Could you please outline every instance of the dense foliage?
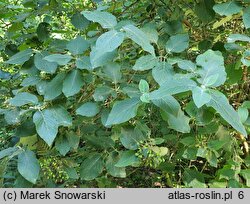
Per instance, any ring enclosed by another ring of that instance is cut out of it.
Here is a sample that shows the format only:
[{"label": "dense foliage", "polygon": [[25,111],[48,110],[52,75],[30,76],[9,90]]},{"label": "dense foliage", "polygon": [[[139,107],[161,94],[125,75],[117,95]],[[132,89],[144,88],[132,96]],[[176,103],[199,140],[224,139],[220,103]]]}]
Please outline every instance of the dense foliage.
[{"label": "dense foliage", "polygon": [[250,41],[250,1],[178,0],[134,1],[66,0],[0,0],[0,68],[0,186],[5,187],[190,187],[250,187],[250,164],[248,135],[250,131],[250,119],[249,115],[250,103],[249,91]]}]

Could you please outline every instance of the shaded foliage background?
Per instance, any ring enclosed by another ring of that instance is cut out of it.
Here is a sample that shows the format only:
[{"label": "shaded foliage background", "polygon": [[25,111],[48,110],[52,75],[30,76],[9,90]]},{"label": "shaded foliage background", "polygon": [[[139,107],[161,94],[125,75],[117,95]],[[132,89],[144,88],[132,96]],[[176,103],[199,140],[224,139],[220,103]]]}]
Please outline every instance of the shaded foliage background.
[{"label": "shaded foliage background", "polygon": [[249,112],[249,77],[250,53],[249,48],[250,8],[249,1],[217,1],[211,0],[185,1],[181,0],[131,1],[23,0],[0,0],[0,31],[0,94],[0,129],[0,186],[5,187],[191,187],[249,187],[250,181],[248,136],[250,123]]}]

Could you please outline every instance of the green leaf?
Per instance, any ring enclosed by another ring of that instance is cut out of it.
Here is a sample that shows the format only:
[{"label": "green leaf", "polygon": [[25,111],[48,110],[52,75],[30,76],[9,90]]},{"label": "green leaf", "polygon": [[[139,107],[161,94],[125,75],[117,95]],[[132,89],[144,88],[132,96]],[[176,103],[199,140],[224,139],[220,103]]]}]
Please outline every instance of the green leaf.
[{"label": "green leaf", "polygon": [[174,79],[176,78],[172,78],[167,80],[163,83],[158,90],[156,90],[150,93],[150,96],[151,100],[161,99],[163,97],[167,95],[172,95],[184,92],[191,90],[197,86],[195,82],[193,80],[186,78],[182,78]]},{"label": "green leaf", "polygon": [[16,54],[12,56],[11,57],[10,59],[5,62],[5,63],[10,64],[22,64],[30,59],[31,55],[32,55],[33,51],[32,49],[29,49],[19,52]]},{"label": "green leaf", "polygon": [[240,120],[242,123],[246,122],[247,118],[248,120],[249,113],[248,109],[244,107],[239,107],[237,111],[240,118]]},{"label": "green leaf", "polygon": [[196,58],[197,65],[201,66],[202,68],[197,71],[201,77],[201,78],[198,79],[198,82],[204,85],[207,84],[212,87],[216,87],[223,84],[226,80],[226,74],[224,64],[224,59],[221,52],[217,51],[209,50],[204,53],[200,55]]},{"label": "green leaf", "polygon": [[63,82],[62,92],[63,92],[66,97],[69,97],[74,95],[78,93],[81,89],[84,83],[81,71],[77,70],[79,69],[75,69],[71,71],[70,71],[65,78]]},{"label": "green leaf", "polygon": [[197,171],[198,170],[190,169],[186,168],[183,175],[183,181],[185,185],[185,186],[189,187],[198,188],[205,188],[206,186],[203,174]]},{"label": "green leaf", "polygon": [[250,101],[244,101],[242,105],[242,107],[244,107],[248,109],[250,109]]},{"label": "green leaf", "polygon": [[95,48],[97,47],[93,47],[90,54],[90,60],[92,67],[92,69],[105,65],[109,62],[111,62],[117,53],[116,50],[111,52],[104,52],[103,50],[99,50]]},{"label": "green leaf", "polygon": [[203,106],[203,105],[208,103],[211,99],[211,97],[209,93],[207,93],[205,89],[198,87],[197,87],[192,90],[193,98],[195,105],[199,108]]},{"label": "green leaf", "polygon": [[242,34],[230,34],[228,38],[227,39],[228,43],[233,43],[237,41],[250,42],[250,37],[247,36]]},{"label": "green leaf", "polygon": [[110,154],[106,162],[106,167],[107,171],[110,175],[114,177],[125,178],[126,176],[126,172],[124,167],[116,167],[115,165],[119,159],[119,157],[114,154],[116,153],[111,153],[113,154]]},{"label": "green leaf", "polygon": [[133,98],[129,99],[126,99],[122,101],[115,102],[106,122],[106,126],[118,124],[125,122],[136,116],[136,115],[140,100],[137,98]]},{"label": "green leaf", "polygon": [[152,23],[147,23],[149,24],[144,25],[144,27],[140,29],[147,35],[147,36],[150,41],[151,42],[157,44],[158,40],[158,33],[156,28],[156,24]]},{"label": "green leaf", "polygon": [[111,14],[107,12],[100,11],[94,10],[96,11],[83,11],[82,14],[90,21],[96,22],[100,24],[103,28],[107,28],[109,29],[115,27],[117,23],[116,17]]},{"label": "green leaf", "polygon": [[228,183],[227,187],[230,188],[243,188],[243,187],[242,183],[237,179],[239,178],[233,178],[235,179],[230,179],[228,182]]},{"label": "green leaf", "polygon": [[105,65],[103,69],[104,73],[105,74],[107,78],[111,79],[113,83],[117,84],[121,79],[122,78],[122,74],[120,70],[121,68],[120,64],[112,62],[110,62]]},{"label": "green leaf", "polygon": [[227,78],[227,83],[230,85],[238,83],[242,78],[243,69],[242,71],[242,69],[238,69],[238,65],[239,63],[241,67],[240,59],[239,61],[238,59],[236,64],[230,64],[226,66],[227,77],[228,79]]},{"label": "green leaf", "polygon": [[99,113],[100,109],[98,105],[96,104],[98,103],[89,102],[87,102],[85,103],[79,107],[76,111],[77,114],[83,116],[89,117],[93,117]]},{"label": "green leaf", "polygon": [[147,56],[143,56],[138,59],[133,67],[133,70],[139,71],[143,71],[152,69],[153,68],[157,65],[158,61],[158,60],[155,56],[149,55],[145,55]]},{"label": "green leaf", "polygon": [[185,137],[180,140],[180,143],[184,144],[186,146],[190,146],[196,143],[196,138],[193,136],[187,136],[189,137]]},{"label": "green leaf", "polygon": [[102,155],[98,153],[91,154],[88,158],[83,161],[80,167],[80,177],[85,180],[92,180],[99,176],[103,170],[104,166],[104,161],[103,163]]},{"label": "green leaf", "polygon": [[191,61],[187,60],[182,60],[178,62],[179,69],[180,68],[184,70],[188,70],[187,71],[193,72],[197,69],[196,64]]},{"label": "green leaf", "polygon": [[195,147],[187,147],[187,149],[185,149],[182,155],[183,158],[190,160],[196,160],[197,159],[196,155],[197,153],[197,148]]},{"label": "green leaf", "polygon": [[11,26],[9,27],[8,32],[14,32],[12,33],[19,31],[23,28],[23,23],[21,22],[13,22]]},{"label": "green leaf", "polygon": [[66,137],[68,141],[69,145],[71,148],[71,149],[76,150],[79,146],[80,138],[75,132],[71,131],[72,132],[66,132]]},{"label": "green leaf", "polygon": [[82,56],[84,57],[77,58],[76,63],[77,68],[80,69],[92,70],[92,66],[90,62],[90,57],[86,56]]},{"label": "green leaf", "polygon": [[243,12],[243,21],[246,29],[250,28],[250,7],[248,7],[244,9]]},{"label": "green leaf", "polygon": [[245,50],[245,51],[242,56],[241,61],[243,64],[244,65],[248,67],[250,66],[250,59],[249,61],[250,54],[250,50]]},{"label": "green leaf", "polygon": [[71,22],[75,27],[76,28],[82,30],[86,28],[87,28],[88,24],[89,26],[89,21],[80,13],[75,13],[71,18]]},{"label": "green leaf", "polygon": [[[51,100],[59,96],[62,92],[62,88],[64,79],[66,75],[65,73],[60,73],[56,75],[50,82],[45,85],[44,98],[46,100]],[[54,91],[51,91],[52,90]]]},{"label": "green leaf", "polygon": [[243,0],[243,3],[250,3],[250,0]]},{"label": "green leaf", "polygon": [[12,106],[22,106],[28,104],[37,104],[38,102],[38,98],[34,95],[27,92],[20,92],[22,93],[17,93],[14,98],[10,99],[9,101]]},{"label": "green leaf", "polygon": [[82,37],[81,36],[77,36],[76,38],[70,41],[69,42],[66,47],[71,53],[76,55],[77,54],[81,54],[88,49],[89,45],[89,42]]},{"label": "green leaf", "polygon": [[[36,134],[36,131],[35,131],[32,136],[27,136],[20,138],[19,143],[19,145],[24,146],[28,149],[31,150],[36,150],[38,146],[37,144],[38,142],[38,138]],[[35,128],[35,125],[34,126]]]},{"label": "green leaf", "polygon": [[178,115],[176,116],[171,114],[167,114],[168,121],[169,127],[170,128],[182,133],[189,133],[191,129],[190,128],[189,124],[190,118],[186,116],[185,116],[183,111],[179,110]]},{"label": "green leaf", "polygon": [[58,122],[54,117],[53,111],[47,110],[46,109],[42,111],[37,111],[33,116],[33,121],[35,124],[38,135],[50,146],[51,146],[58,132]]},{"label": "green leaf", "polygon": [[105,101],[108,97],[113,91],[110,87],[106,86],[100,86],[102,87],[97,87],[95,90],[94,94],[93,95],[94,100],[97,101]]},{"label": "green leaf", "polygon": [[207,147],[211,150],[216,151],[222,148],[226,143],[226,141],[224,140],[212,140],[207,143]]},{"label": "green leaf", "polygon": [[242,105],[242,107],[244,107],[248,109],[250,109],[250,101],[244,101]]},{"label": "green leaf", "polygon": [[241,170],[240,175],[242,175],[242,176],[246,181],[246,186],[249,187],[250,187],[250,169],[243,169],[245,170]]},{"label": "green leaf", "polygon": [[21,112],[19,110],[15,109],[13,110],[9,110],[4,113],[4,119],[6,120],[7,124],[12,125],[16,124],[21,122],[20,117],[21,119]]},{"label": "green leaf", "polygon": [[38,79],[40,79],[36,84],[36,88],[39,95],[45,95],[45,93],[46,89],[49,84],[47,80],[43,80],[40,78]]},{"label": "green leaf", "polygon": [[52,74],[56,72],[58,64],[54,62],[50,62],[46,60],[44,60],[45,55],[46,56],[48,56],[48,52],[37,52],[35,55],[34,59],[34,63],[37,69],[38,69],[45,72],[50,73]]},{"label": "green leaf", "polygon": [[[182,25],[183,23],[179,20],[175,19],[177,20],[172,20],[166,21],[166,25],[163,27],[165,27],[164,30],[167,34],[171,36],[172,35],[179,34],[177,33],[182,33],[183,31],[183,25]],[[164,14],[162,15],[165,15],[165,12],[163,8],[163,12]],[[166,42],[164,39],[164,43]]]},{"label": "green leaf", "polygon": [[35,184],[39,176],[40,168],[40,166],[35,154],[31,151],[29,150],[27,150],[22,153],[18,155],[18,163],[17,165],[18,171],[25,179],[34,184]]},{"label": "green leaf", "polygon": [[219,179],[219,180],[224,179],[228,180],[236,178],[235,177],[236,171],[230,168],[230,166],[224,166],[223,168],[219,169],[217,175],[218,173]]},{"label": "green leaf", "polygon": [[160,85],[161,85],[169,79],[173,77],[174,73],[172,66],[173,65],[169,65],[171,64],[165,62],[165,61],[161,62],[158,62],[156,66],[155,67],[154,69],[153,67],[152,73],[154,80]]},{"label": "green leaf", "polygon": [[4,149],[0,151],[0,160],[3,159],[3,158],[8,156],[9,157],[16,153],[19,149],[18,147],[10,147],[5,149]]},{"label": "green leaf", "polygon": [[113,149],[115,145],[114,141],[108,136],[109,137],[103,136],[94,136],[86,135],[88,136],[84,136],[84,138],[86,141],[88,145],[93,146],[97,149],[102,149],[106,150],[111,148]]},{"label": "green leaf", "polygon": [[208,184],[210,188],[227,188],[227,182],[225,181],[212,181],[212,182]]},{"label": "green leaf", "polygon": [[72,118],[71,116],[65,108],[61,105],[55,105],[48,109],[53,114],[53,118],[55,118],[59,126],[63,126],[67,127],[72,125]]},{"label": "green leaf", "polygon": [[139,89],[141,93],[148,93],[149,91],[149,85],[146,80],[141,79],[139,83]]},{"label": "green leaf", "polygon": [[165,96],[160,97],[162,98],[152,100],[153,103],[161,109],[167,113],[171,114],[177,117],[179,113],[179,111],[181,108],[178,102],[173,96],[169,95],[165,95]]},{"label": "green leaf", "polygon": [[64,156],[70,151],[71,147],[70,145],[67,137],[63,135],[64,136],[60,136],[56,139],[55,144],[55,148],[59,151],[62,156]]},{"label": "green leaf", "polygon": [[167,61],[165,61],[171,65],[174,65],[184,60],[182,59],[181,58],[176,56],[177,57],[173,56],[172,57],[168,57]]},{"label": "green leaf", "polygon": [[96,49],[105,52],[111,52],[113,51],[120,46],[124,39],[124,33],[120,32],[115,31],[117,30],[112,30],[103,34],[97,39],[96,44]]},{"label": "green leaf", "polygon": [[188,48],[189,44],[189,35],[187,34],[176,34],[178,35],[171,36],[167,42],[166,45],[166,51],[169,53],[178,53],[182,52],[186,49]]},{"label": "green leaf", "polygon": [[64,54],[53,54],[51,55],[46,56],[42,59],[49,61],[47,62],[55,62],[59,65],[65,65],[73,58],[70,55],[66,54],[62,55]]},{"label": "green leaf", "polygon": [[134,41],[136,43],[142,47],[142,49],[150,53],[154,56],[155,56],[155,53],[154,48],[150,43],[150,41],[146,34],[141,30],[133,25],[127,25],[122,28],[126,31],[127,37],[128,37]]},{"label": "green leaf", "polygon": [[50,24],[49,24],[45,22],[41,22],[38,26],[36,31],[39,41],[43,42],[44,41],[48,39],[50,35]]},{"label": "green leaf", "polygon": [[227,99],[221,92],[214,90],[210,90],[209,93],[210,94],[212,98],[208,104],[207,105],[207,106],[212,107],[220,114],[222,118],[228,122],[233,128],[245,136],[247,136],[246,130],[241,122],[238,114],[237,113],[229,103]]},{"label": "green leaf", "polygon": [[216,21],[213,25],[213,29],[216,29],[222,26],[228,22],[234,17],[230,15],[230,16],[223,17],[218,21]]},{"label": "green leaf", "polygon": [[243,187],[242,183],[238,180],[238,178],[234,179],[230,179],[228,182],[228,188],[242,188]]},{"label": "green leaf", "polygon": [[30,188],[34,187],[34,183],[33,185],[32,183],[28,181],[23,177],[19,174],[16,178],[13,186],[15,188]]},{"label": "green leaf", "polygon": [[151,150],[161,157],[162,157],[168,154],[169,153],[169,149],[166,147],[162,147],[154,146],[150,148]]},{"label": "green leaf", "polygon": [[150,97],[149,93],[144,93],[140,96],[140,100],[144,103],[150,103]]},{"label": "green leaf", "polygon": [[67,167],[65,170],[70,179],[74,179],[77,180],[79,179],[79,177],[78,173],[74,167]]},{"label": "green leaf", "polygon": [[213,7],[214,11],[222,16],[224,15],[227,16],[235,14],[240,12],[242,8],[242,7],[238,2],[234,1],[228,1],[228,2],[217,4]]},{"label": "green leaf", "polygon": [[120,140],[122,144],[126,149],[135,150],[138,148],[138,145],[140,141],[143,141],[147,139],[145,135],[137,128],[122,128],[121,131]]},{"label": "green leaf", "polygon": [[205,87],[212,87],[217,81],[219,77],[219,74],[213,74],[209,76],[204,79],[202,83]]},{"label": "green leaf", "polygon": [[215,3],[214,0],[202,0],[198,2],[195,5],[195,6],[194,10],[196,14],[199,18],[200,19],[205,23],[207,23],[213,20],[215,16],[215,11],[214,13],[213,7]]},{"label": "green leaf", "polygon": [[122,89],[123,93],[128,95],[130,98],[139,97],[141,96],[141,94],[139,90],[136,86],[130,85],[128,86],[127,86]]},{"label": "green leaf", "polygon": [[124,167],[133,165],[138,163],[139,162],[139,158],[135,156],[135,152],[133,150],[129,150],[127,151],[123,151],[120,156],[120,158],[116,164],[114,165],[117,167]]},{"label": "green leaf", "polygon": [[8,72],[1,70],[0,71],[0,79],[10,79],[11,78],[11,74]]},{"label": "green leaf", "polygon": [[[207,148],[199,147],[197,151],[197,152],[196,156],[199,157],[206,158],[209,151]],[[194,144],[195,140],[194,140],[192,144]],[[191,145],[190,143],[189,145]]]}]

